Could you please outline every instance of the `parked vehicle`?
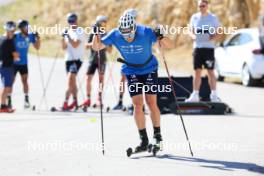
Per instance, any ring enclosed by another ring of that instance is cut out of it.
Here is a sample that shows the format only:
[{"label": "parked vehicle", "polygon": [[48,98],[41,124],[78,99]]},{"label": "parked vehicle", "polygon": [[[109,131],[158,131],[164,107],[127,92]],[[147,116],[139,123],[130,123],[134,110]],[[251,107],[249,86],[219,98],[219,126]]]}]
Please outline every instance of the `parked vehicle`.
[{"label": "parked vehicle", "polygon": [[250,28],[248,29],[240,29],[234,34],[227,38],[224,42],[220,44],[220,46],[216,48],[215,52],[216,62],[216,73],[219,81],[223,81],[225,77],[233,77],[240,78],[244,86],[253,86],[257,84],[257,83],[264,78],[264,50],[261,43],[259,30],[256,28]]}]

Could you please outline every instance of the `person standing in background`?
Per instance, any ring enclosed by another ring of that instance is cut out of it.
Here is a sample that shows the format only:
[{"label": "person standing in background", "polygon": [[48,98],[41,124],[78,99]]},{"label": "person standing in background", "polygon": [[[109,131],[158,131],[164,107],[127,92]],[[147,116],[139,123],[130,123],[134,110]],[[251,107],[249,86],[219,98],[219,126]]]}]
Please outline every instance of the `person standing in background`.
[{"label": "person standing in background", "polygon": [[209,0],[199,0],[198,2],[199,12],[192,15],[190,22],[190,27],[192,28],[192,32],[189,34],[194,42],[193,45],[194,50],[193,53],[193,62],[195,71],[193,85],[193,91],[189,98],[185,102],[200,102],[199,92],[201,84],[201,76],[203,68],[207,69],[208,76],[209,80],[209,84],[211,89],[210,99],[212,102],[216,102],[220,101],[220,100],[217,94],[216,87],[217,80],[214,72],[215,62],[214,50],[215,46],[214,42],[221,38],[219,31],[220,23],[217,17],[213,14],[209,12]]},{"label": "person standing in background", "polygon": [[[67,76],[67,89],[65,95],[65,99],[63,103],[62,110],[66,110],[64,111],[70,110],[74,108],[77,109],[78,107],[78,90],[76,80],[77,75],[82,64],[82,60],[84,56],[85,52],[85,45],[86,39],[85,32],[82,28],[78,26],[78,16],[74,13],[69,13],[67,16],[67,21],[69,25],[69,29],[63,32],[62,47],[64,51],[65,49],[65,60]],[[71,104],[67,104],[71,95],[73,99],[73,101]]]},{"label": "person standing in background", "polygon": [[[19,20],[17,24],[20,31],[15,34],[15,43],[16,49],[19,54],[19,60],[15,62],[15,78],[17,73],[19,73],[21,77],[22,85],[23,83],[24,101],[24,108],[30,108],[29,92],[28,75],[28,52],[30,44],[31,43],[32,43],[35,49],[38,50],[40,49],[40,38],[38,34],[39,33],[35,33],[29,32],[29,25],[28,21],[24,20]],[[9,102],[11,102],[11,95],[8,96]]]},{"label": "person standing in background", "polygon": [[9,113],[15,112],[14,111],[11,106],[7,102],[7,96],[11,94],[13,84],[14,76],[14,61],[18,59],[19,55],[15,50],[14,33],[16,29],[16,24],[12,21],[8,21],[4,26],[4,28],[6,32],[3,36],[0,37],[0,90],[0,101],[1,103],[0,112]]},{"label": "person standing in background", "polygon": [[[98,56],[98,52],[93,50],[92,47],[91,47],[94,34],[92,33],[89,37],[88,42],[86,46],[86,48],[90,49],[91,51],[90,59],[89,64],[86,75],[86,88],[87,98],[83,104],[81,105],[85,107],[90,107],[91,103],[91,99],[92,81],[93,77],[96,71],[97,70],[98,70],[99,76],[99,81],[103,83],[106,66],[107,57],[107,53],[105,52],[111,52],[111,47],[108,47],[99,51],[99,55],[101,56]],[[93,27],[94,31],[92,32],[96,33],[100,33],[99,34],[101,38],[105,36],[107,34],[106,30],[107,22],[107,17],[102,15],[98,15],[96,19],[96,23]],[[103,88],[103,85],[100,85],[100,88]]]}]

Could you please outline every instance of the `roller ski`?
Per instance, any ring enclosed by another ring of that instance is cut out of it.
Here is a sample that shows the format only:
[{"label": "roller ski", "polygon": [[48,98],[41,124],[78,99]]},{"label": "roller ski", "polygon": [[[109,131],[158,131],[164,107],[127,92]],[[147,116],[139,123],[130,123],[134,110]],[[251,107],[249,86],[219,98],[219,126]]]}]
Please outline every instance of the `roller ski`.
[{"label": "roller ski", "polygon": [[120,100],[117,105],[113,107],[113,109],[111,110],[116,111],[121,111],[125,112],[127,109],[123,104],[122,100],[121,102]]},{"label": "roller ski", "polygon": [[59,108],[53,107],[49,110],[52,112],[77,112],[77,111],[79,108],[77,101],[75,101],[71,104],[69,106],[67,102],[64,102],[62,107]]},{"label": "roller ski", "polygon": [[133,149],[132,147],[131,149],[131,147],[126,150],[127,156],[129,157],[135,154],[146,152],[151,152],[152,146],[153,145],[149,144],[149,141],[147,136],[146,133],[145,134],[141,135],[143,134],[140,134],[141,142],[138,146]]},{"label": "roller ski", "polygon": [[92,100],[88,99],[82,103],[79,107],[81,109],[85,112],[87,112],[87,110],[91,105],[91,101]]},{"label": "roller ski", "polygon": [[160,133],[156,133],[158,134],[154,134],[154,139],[153,144],[149,144],[147,140],[145,141],[147,142],[141,142],[141,144],[134,149],[132,148],[128,148],[126,152],[128,157],[132,156],[132,155],[141,153],[145,152],[152,153],[153,156],[156,156],[159,151],[162,151],[162,137]]},{"label": "roller ski", "polygon": [[134,148],[128,148],[126,152],[127,152],[127,156],[129,157],[133,155],[145,152],[151,153],[152,151],[153,145],[151,144],[146,145],[148,146],[138,146],[133,149]]},{"label": "roller ski", "polygon": [[15,111],[15,109],[9,108],[6,106],[0,108],[0,113],[14,113]]},{"label": "roller ski", "polygon": [[150,152],[154,155],[152,156],[156,156],[156,155],[160,150],[161,152],[163,148],[162,143],[162,137],[160,133],[156,134],[154,134],[153,140],[154,140],[150,150],[152,151]]},{"label": "roller ski", "polygon": [[[134,111],[134,107],[135,106],[132,105],[128,106],[127,110],[129,115],[133,115]],[[144,105],[143,107],[143,111],[146,115],[147,113]]]},{"label": "roller ski", "polygon": [[[95,102],[92,106],[93,109],[100,109],[100,105],[101,107],[99,99],[96,104]],[[102,106],[103,111],[106,111],[104,112],[109,113],[111,109],[109,106],[107,106],[105,107],[103,103]]]}]

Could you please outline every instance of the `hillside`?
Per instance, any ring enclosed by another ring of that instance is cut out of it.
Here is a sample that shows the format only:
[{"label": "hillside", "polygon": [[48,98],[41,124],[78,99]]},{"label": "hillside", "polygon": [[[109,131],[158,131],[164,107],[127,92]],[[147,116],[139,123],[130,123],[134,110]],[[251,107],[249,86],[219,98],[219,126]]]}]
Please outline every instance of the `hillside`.
[{"label": "hillside", "polygon": [[[71,11],[75,11],[80,17],[80,24],[83,26],[89,26],[93,23],[96,16],[100,14],[105,15],[109,17],[109,29],[116,27],[119,16],[125,9],[132,8],[139,10],[139,22],[142,23],[154,26],[156,24],[164,24],[176,26],[186,26],[188,23],[191,15],[196,12],[196,0],[190,0],[118,0],[64,0],[16,0],[16,1],[6,6],[0,7],[1,14],[0,19],[1,24],[8,19],[16,20],[22,18],[29,19],[32,24],[44,26],[53,26],[56,24],[65,24],[65,15]],[[256,26],[258,17],[260,13],[262,1],[258,0],[211,0],[211,11],[217,14],[220,18],[221,23],[225,26],[246,27]],[[177,65],[181,64],[182,60],[188,60],[188,66],[191,62],[191,46],[189,38],[185,35],[174,35],[176,36],[171,36],[174,40],[178,49],[169,52],[170,59],[174,59],[172,63]],[[60,43],[59,44],[58,36],[41,36],[44,40],[41,54],[52,56],[54,56],[57,51]]]}]

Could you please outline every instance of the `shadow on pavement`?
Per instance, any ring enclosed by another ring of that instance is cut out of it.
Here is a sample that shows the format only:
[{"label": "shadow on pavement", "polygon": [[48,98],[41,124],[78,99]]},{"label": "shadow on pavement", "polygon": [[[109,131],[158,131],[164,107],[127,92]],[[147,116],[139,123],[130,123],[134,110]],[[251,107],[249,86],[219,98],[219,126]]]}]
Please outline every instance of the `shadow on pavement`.
[{"label": "shadow on pavement", "polygon": [[[156,158],[161,159],[166,159],[180,161],[188,162],[199,163],[201,167],[203,167],[215,169],[230,171],[234,171],[235,169],[240,170],[245,170],[251,172],[264,174],[264,167],[253,163],[234,162],[230,161],[212,160],[199,158],[191,157],[186,157],[176,156],[169,154],[163,154],[165,155],[156,156]],[[133,159],[147,158],[154,157],[152,156],[145,156],[141,157],[134,157]]]}]

